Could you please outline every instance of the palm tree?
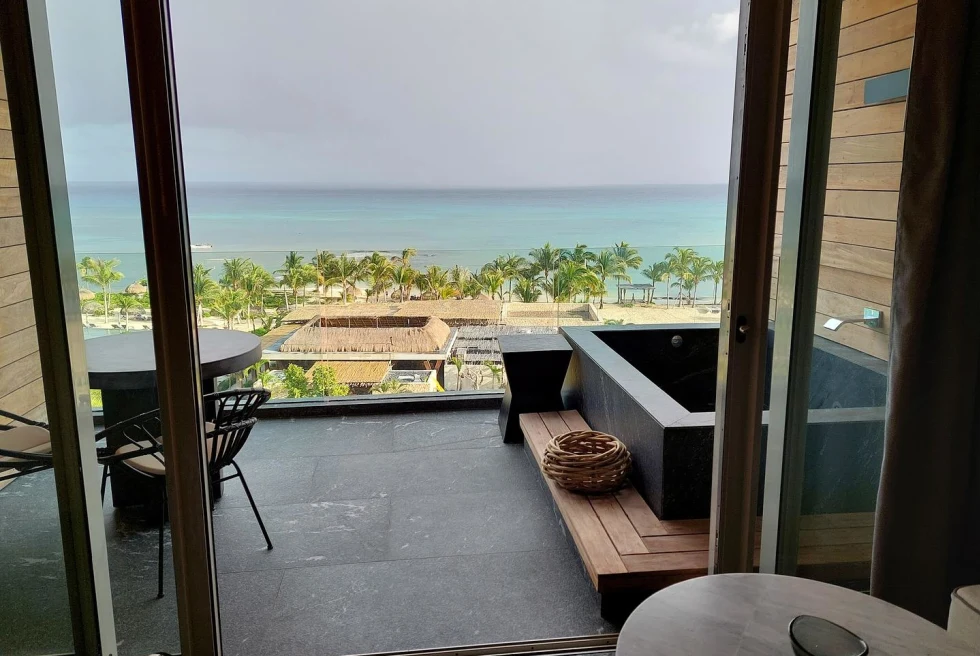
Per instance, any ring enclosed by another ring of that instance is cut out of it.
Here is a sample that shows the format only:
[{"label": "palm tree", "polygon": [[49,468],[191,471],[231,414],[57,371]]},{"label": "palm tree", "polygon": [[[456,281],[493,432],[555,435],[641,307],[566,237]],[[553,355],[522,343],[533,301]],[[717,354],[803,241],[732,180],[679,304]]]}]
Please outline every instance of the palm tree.
[{"label": "palm tree", "polygon": [[248,299],[245,292],[228,288],[224,288],[216,295],[211,302],[211,308],[226,320],[228,329],[233,329],[235,319],[248,304]]},{"label": "palm tree", "polygon": [[449,364],[457,369],[456,388],[457,392],[461,390],[462,373],[462,369],[465,363],[464,359],[460,355],[455,355],[449,358]]},{"label": "palm tree", "polygon": [[662,261],[653,264],[644,269],[642,274],[653,282],[654,288],[651,292],[650,297],[652,303],[655,292],[655,286],[657,282],[666,282],[668,286],[667,297],[669,306],[670,267],[666,261]]},{"label": "palm tree", "polygon": [[383,381],[372,386],[371,391],[374,394],[387,394],[406,393],[411,391],[411,388],[394,377]]},{"label": "palm tree", "polygon": [[516,291],[518,296],[522,302],[529,303],[536,302],[540,296],[541,291],[539,281],[534,277],[521,277],[517,279]]},{"label": "palm tree", "polygon": [[356,283],[364,279],[366,275],[366,259],[358,260],[353,257],[349,257],[346,253],[342,253],[336,261],[335,273],[337,280],[340,283],[344,306],[348,303],[348,290],[354,287]]},{"label": "palm tree", "polygon": [[405,302],[407,298],[406,294],[410,292],[416,278],[417,272],[405,263],[394,267],[392,274],[392,283],[399,289],[399,302]]},{"label": "palm tree", "polygon": [[198,321],[203,320],[203,307],[213,296],[217,291],[218,285],[210,276],[213,269],[205,267],[202,263],[194,266],[192,274],[193,286]]},{"label": "palm tree", "polygon": [[317,278],[318,294],[322,294],[337,281],[334,275],[336,260],[336,256],[329,252],[323,251],[318,251],[315,255],[313,265],[317,272]]},{"label": "palm tree", "polygon": [[454,265],[449,271],[449,285],[455,292],[457,299],[462,299],[465,294],[467,283],[472,277],[473,274],[467,269],[458,265]]},{"label": "palm tree", "polygon": [[576,244],[573,250],[563,250],[562,254],[563,258],[573,261],[582,265],[589,265],[596,257],[595,253],[588,251],[588,246],[584,244]]},{"label": "palm tree", "polygon": [[713,264],[710,276],[714,284],[713,300],[713,304],[718,304],[718,285],[722,282],[724,274],[724,267],[725,265],[724,260],[715,260]]},{"label": "palm tree", "polygon": [[622,302],[623,296],[623,291],[621,285],[623,279],[630,279],[627,274],[630,269],[639,269],[643,261],[636,249],[631,247],[627,242],[623,241],[613,246],[612,251],[622,264],[623,273],[617,276],[617,302]]},{"label": "palm tree", "polygon": [[516,254],[506,254],[508,255],[498,257],[496,261],[497,269],[506,277],[508,284],[508,300],[512,301],[514,281],[528,265],[527,260],[523,257]]},{"label": "palm tree", "polygon": [[478,275],[478,279],[482,285],[483,289],[487,291],[492,299],[495,294],[502,300],[503,298],[503,288],[505,283],[506,277],[500,270],[495,267],[491,266],[487,268]]},{"label": "palm tree", "polygon": [[[692,262],[697,256],[694,250],[690,248],[674,247],[672,251],[665,256],[672,274],[681,280],[685,280],[688,274]],[[681,304],[681,294],[678,294],[678,308]],[[684,288],[683,284],[677,284],[678,289]]]},{"label": "palm tree", "polygon": [[502,366],[498,365],[494,362],[489,360],[483,362],[483,364],[491,373],[492,380],[494,385],[498,385],[498,382],[502,382],[503,372]]},{"label": "palm tree", "polygon": [[124,326],[128,331],[129,323],[129,312],[142,308],[143,306],[139,299],[135,295],[127,294],[118,294],[113,297],[115,307],[120,310],[124,320]]},{"label": "palm tree", "polygon": [[697,290],[699,283],[712,275],[714,263],[710,258],[704,257],[695,257],[692,261],[688,272],[690,281],[693,289],[692,302],[692,306],[696,306],[697,296]]},{"label": "palm tree", "polygon": [[255,329],[254,316],[251,311],[252,306],[257,306],[264,325],[266,317],[265,310],[265,292],[275,285],[275,279],[263,266],[252,263],[241,280],[241,290],[246,294],[248,314],[253,330]]},{"label": "palm tree", "polygon": [[428,293],[438,299],[443,297],[445,293],[448,293],[450,288],[448,280],[448,273],[437,265],[430,265],[426,270],[424,274],[419,275],[416,280],[418,287],[423,295]]},{"label": "palm tree", "polygon": [[553,248],[548,241],[540,248],[532,249],[529,254],[531,259],[531,263],[543,274],[543,286],[547,292],[551,286],[551,275],[558,267],[562,259],[562,250]]},{"label": "palm tree", "polygon": [[222,265],[223,273],[221,280],[222,284],[229,287],[234,290],[240,289],[242,280],[252,263],[246,258],[225,259]]},{"label": "palm tree", "polygon": [[105,321],[108,322],[112,292],[111,285],[123,279],[124,275],[115,269],[120,263],[118,259],[94,259],[86,256],[79,265],[82,280],[97,285],[101,288]]},{"label": "palm tree", "polygon": [[[290,251],[284,260],[282,267],[274,272],[280,275],[282,284],[292,290],[293,295],[294,305],[298,305],[298,292],[301,287],[305,287],[309,276],[308,272],[303,270],[303,261],[304,257],[295,251]],[[288,311],[288,299],[285,307]],[[232,289],[238,289],[233,286]]]},{"label": "palm tree", "polygon": [[368,259],[366,267],[371,286],[371,291],[375,294],[376,300],[380,302],[380,297],[383,292],[387,298],[387,291],[391,283],[392,275],[394,268],[388,258],[378,252],[374,252]]},{"label": "palm tree", "polygon": [[550,283],[544,283],[544,287],[551,295],[556,307],[556,325],[560,323],[560,302],[571,300],[576,293],[587,287],[591,278],[597,278],[596,274],[577,262],[566,260],[559,264]]},{"label": "palm tree", "polygon": [[620,278],[626,275],[626,273],[623,262],[616,254],[609,250],[604,250],[594,257],[591,268],[601,282],[603,289],[602,294],[599,299],[599,309],[603,309],[603,299],[605,295],[605,290],[607,278],[612,277]]},{"label": "palm tree", "polygon": [[401,258],[402,263],[406,266],[410,265],[411,258],[417,254],[417,249],[411,247],[403,249],[402,253]]}]

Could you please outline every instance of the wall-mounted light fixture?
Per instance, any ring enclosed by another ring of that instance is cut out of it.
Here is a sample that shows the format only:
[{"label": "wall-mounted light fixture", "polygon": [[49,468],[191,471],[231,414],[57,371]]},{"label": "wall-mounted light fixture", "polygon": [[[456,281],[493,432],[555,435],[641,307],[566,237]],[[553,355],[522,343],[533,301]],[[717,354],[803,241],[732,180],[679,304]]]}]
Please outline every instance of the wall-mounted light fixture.
[{"label": "wall-mounted light fixture", "polygon": [[836,318],[830,318],[825,322],[823,327],[832,331],[838,330],[842,325],[850,323],[862,323],[866,326],[871,328],[880,329],[883,325],[882,311],[876,309],[865,307],[862,315],[850,317]]}]

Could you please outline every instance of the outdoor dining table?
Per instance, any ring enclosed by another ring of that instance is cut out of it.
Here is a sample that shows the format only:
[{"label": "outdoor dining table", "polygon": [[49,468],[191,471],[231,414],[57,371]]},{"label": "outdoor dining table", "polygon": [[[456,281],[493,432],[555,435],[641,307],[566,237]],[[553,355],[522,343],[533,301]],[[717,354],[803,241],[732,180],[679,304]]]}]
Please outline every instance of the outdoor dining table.
[{"label": "outdoor dining table", "polygon": [[763,574],[722,574],[697,578],[672,585],[654,594],[636,608],[622,627],[615,656],[706,655],[733,656],[794,654],[787,627],[799,615],[817,616],[839,625],[867,642],[872,656],[923,656],[930,654],[949,656],[966,656],[976,653],[973,648],[953,637],[938,626],[910,612],[879,599],[845,588],[801,578]]},{"label": "outdoor dining table", "polygon": [[[113,335],[85,340],[90,388],[101,390],[104,425],[109,426],[142,413],[158,408],[155,355],[152,330]],[[205,394],[214,392],[214,378],[240,371],[258,361],[262,350],[259,337],[253,334],[234,330],[202,329],[198,332],[202,380]],[[123,465],[113,465],[110,472],[113,506],[120,507],[156,503],[158,493],[148,480]],[[107,444],[111,450],[123,444]]]}]

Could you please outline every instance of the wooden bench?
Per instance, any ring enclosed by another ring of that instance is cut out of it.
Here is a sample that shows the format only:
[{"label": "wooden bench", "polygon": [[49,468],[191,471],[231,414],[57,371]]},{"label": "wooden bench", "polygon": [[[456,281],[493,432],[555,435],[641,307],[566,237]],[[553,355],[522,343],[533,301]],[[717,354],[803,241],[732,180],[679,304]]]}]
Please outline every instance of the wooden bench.
[{"label": "wooden bench", "polygon": [[[582,560],[586,572],[600,598],[603,615],[614,621],[622,618],[640,601],[653,592],[673,583],[706,574],[708,562],[708,519],[662,521],[656,516],[631,484],[612,494],[585,496],[562,489],[549,479],[544,477],[557,509]],[[873,513],[838,514],[802,517],[800,538],[799,575],[835,581],[859,580],[869,575]],[[577,411],[521,414],[520,424],[528,451],[540,469],[545,447],[551,438],[571,430],[584,430],[590,428]]]}]

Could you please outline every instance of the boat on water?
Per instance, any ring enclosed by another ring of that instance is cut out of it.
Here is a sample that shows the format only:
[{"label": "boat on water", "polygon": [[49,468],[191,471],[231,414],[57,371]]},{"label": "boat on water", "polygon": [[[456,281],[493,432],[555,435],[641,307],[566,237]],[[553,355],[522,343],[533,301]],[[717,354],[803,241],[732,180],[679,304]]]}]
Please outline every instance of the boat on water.
[{"label": "boat on water", "polygon": [[205,243],[201,244],[191,244],[191,251],[211,250],[213,249],[213,245],[209,243]]}]

